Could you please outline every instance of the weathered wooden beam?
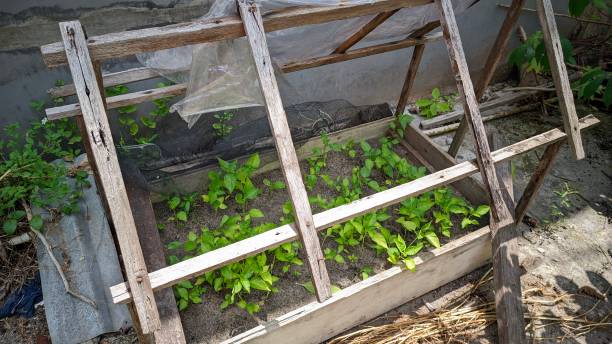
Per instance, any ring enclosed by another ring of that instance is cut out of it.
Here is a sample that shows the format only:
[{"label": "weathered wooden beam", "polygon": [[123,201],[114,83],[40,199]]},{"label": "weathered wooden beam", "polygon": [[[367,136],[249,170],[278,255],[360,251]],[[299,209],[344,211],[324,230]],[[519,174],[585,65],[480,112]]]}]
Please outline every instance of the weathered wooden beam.
[{"label": "weathered wooden beam", "polygon": [[160,329],[160,320],[141,248],[122,177],[109,124],[107,119],[102,96],[96,80],[95,72],[90,57],[82,28],[78,21],[60,23],[60,29],[70,70],[73,76],[78,98],[82,106],[83,120],[88,135],[82,138],[90,142],[93,159],[96,163],[101,182],[101,186],[108,201],[111,216],[120,247],[128,281],[143,333],[148,334]]},{"label": "weathered wooden beam", "polygon": [[388,19],[400,9],[395,9],[395,10],[383,12],[378,14],[371,20],[338,46],[331,54],[340,54],[344,53],[360,41],[371,32]]},{"label": "weathered wooden beam", "polygon": [[[498,64],[505,51],[509,39],[515,25],[520,15],[525,0],[513,0],[510,8],[497,36],[493,46],[490,51],[485,64],[484,70],[475,92],[477,101],[482,98],[494,74]],[[461,123],[456,131],[449,149],[449,154],[454,157],[456,156],[468,130],[468,124],[465,116],[461,119]]]},{"label": "weathered wooden beam", "polygon": [[410,63],[400,95],[396,108],[395,115],[397,116],[401,115],[404,111],[410,94],[411,93],[422,58],[425,48],[425,44],[415,45]]},{"label": "weathered wooden beam", "polygon": [[295,222],[306,254],[313,284],[318,301],[322,302],[331,297],[331,286],[323,254],[314,224],[312,212],[291,135],[285,112],[283,106],[267,44],[261,14],[257,5],[247,3],[247,0],[238,0],[238,5],[257,71],[260,88],[263,96],[273,137],[291,201],[293,205]]},{"label": "weathered wooden beam", "polygon": [[442,36],[441,34],[433,34],[418,38],[408,38],[396,41],[350,50],[341,54],[334,54],[318,57],[308,59],[295,62],[288,62],[281,66],[281,70],[286,73],[289,73],[297,71],[321,66],[350,60],[397,50],[441,40]]},{"label": "weathered wooden beam", "polygon": [[[104,87],[114,86],[144,80],[155,78],[161,76],[154,70],[147,67],[137,67],[139,68],[134,68],[123,71],[105,74],[103,76],[103,83]],[[50,89],[46,92],[52,97],[64,97],[76,94],[74,84],[67,84],[62,86],[57,86]]]},{"label": "weathered wooden beam", "polygon": [[490,204],[492,213],[494,220],[491,224],[492,226],[510,220],[509,211],[503,200],[486,136],[484,125],[481,118],[477,100],[475,95],[468,68],[452,4],[450,0],[435,0],[434,2],[438,10],[447,48],[451,62],[451,66],[456,76],[457,85],[460,97],[464,105],[465,114],[474,136],[476,149],[476,154],[482,178],[488,193],[491,200]]},{"label": "weathered wooden beam", "polygon": [[[155,271],[166,267],[164,248],[161,241],[154,211],[150,199],[149,191],[147,191],[139,180],[138,172],[141,173],[136,166],[126,166],[124,169],[126,189],[130,205],[140,240],[139,241],[143,252],[146,265],[149,271]],[[153,334],[153,341],[157,343],[178,344],[185,344],[186,342],[181,320],[172,289],[164,289],[154,293],[160,317],[161,328]]]},{"label": "weathered wooden beam", "polygon": [[543,184],[545,176],[549,173],[558,154],[561,146],[564,142],[558,142],[548,146],[545,151],[540,161],[528,183],[522,195],[517,204],[515,214],[516,212],[515,221],[517,224],[521,223],[529,207]]},{"label": "weathered wooden beam", "polygon": [[[90,37],[87,42],[93,60],[101,60],[124,57],[140,53],[173,48],[181,46],[239,38],[245,36],[244,29],[241,20],[238,15],[164,26],[102,35]],[[432,0],[372,0],[367,3],[343,4],[336,6],[325,6],[291,7],[265,15],[264,23],[265,31],[270,32],[291,28],[375,14],[402,8],[408,8],[424,5],[432,2]],[[44,62],[50,67],[62,65],[67,62],[63,46],[59,43],[53,43],[40,47]]]},{"label": "weathered wooden beam", "polygon": [[[343,54],[331,55],[313,58],[302,61],[294,62],[290,62],[280,67],[283,72],[288,73],[329,64],[341,62],[396,50],[440,40],[442,37],[441,32],[436,34],[428,35],[420,39],[408,38],[403,40],[381,44],[363,48],[355,49]],[[186,84],[179,84],[169,86],[124,94],[107,98],[108,109],[118,108],[123,106],[139,104],[143,102],[161,98],[183,95],[187,88]],[[81,113],[79,104],[69,104],[61,106],[46,109],[46,115],[49,120],[53,120],[75,116]],[[142,80],[138,78],[148,74],[139,72],[131,75],[124,75],[123,77],[126,82],[132,82]]]},{"label": "weathered wooden beam", "polygon": [[559,101],[559,108],[562,114],[565,129],[569,137],[569,144],[573,157],[578,160],[583,159],[585,155],[581,137],[577,126],[578,120],[572,91],[564,59],[563,51],[560,40],[559,34],[554,16],[553,8],[550,0],[537,0],[536,3],[538,16],[542,29],[551,72]]},{"label": "weathered wooden beam", "polygon": [[414,272],[396,266],[339,291],[324,303],[311,303],[238,335],[223,342],[223,344],[264,344],[271,343],[316,344],[321,343],[351,328],[363,323],[460,277],[484,265],[490,259],[490,232],[487,226],[455,240],[420,257],[415,258],[416,268]]},{"label": "weathered wooden beam", "polygon": [[[518,258],[519,252],[518,239],[519,233],[517,224],[511,223],[501,228],[495,229],[491,228],[493,283],[495,295],[496,319],[498,326],[497,336],[499,343],[523,344],[527,343],[522,303],[521,280],[520,282],[521,270]],[[511,208],[514,217],[514,200],[513,183],[510,162],[495,165],[503,189],[505,201]],[[491,145],[494,149],[501,146],[499,138],[494,135],[491,141]]]},{"label": "weathered wooden beam", "polygon": [[[415,81],[417,72],[421,62],[425,47],[425,44],[417,44],[414,49],[411,60],[400,95],[396,109],[395,115],[397,116],[403,113],[407,103]],[[412,33],[408,38],[420,38],[441,25],[439,21],[435,21],[429,23]]]},{"label": "weathered wooden beam", "polygon": [[[202,274],[278,246],[284,243],[293,241],[298,238],[297,232],[293,224],[287,224],[255,236],[156,271],[149,274],[154,291],[169,287],[179,282]],[[478,166],[475,160],[462,162],[456,165],[418,179],[372,195],[342,206],[324,211],[313,216],[315,228],[319,231],[366,213],[383,208],[469,176],[478,172]],[[492,153],[493,162],[498,163],[507,160],[541,147],[563,140],[568,136],[560,129],[553,129],[544,133],[529,138],[498,150]],[[132,298],[126,283],[121,283],[111,287],[111,294],[115,303],[124,303],[131,302]],[[599,120],[593,116],[586,116],[580,119],[580,129],[585,129],[597,124]]]}]

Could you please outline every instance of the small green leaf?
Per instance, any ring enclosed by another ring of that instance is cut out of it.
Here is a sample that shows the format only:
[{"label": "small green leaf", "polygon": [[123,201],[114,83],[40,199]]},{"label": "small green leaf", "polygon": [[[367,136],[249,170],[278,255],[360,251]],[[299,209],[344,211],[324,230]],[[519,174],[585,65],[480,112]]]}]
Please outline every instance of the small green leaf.
[{"label": "small green leaf", "polygon": [[264,215],[262,211],[258,209],[252,209],[248,211],[250,212],[249,213],[250,217],[255,218],[260,218],[264,217]]},{"label": "small green leaf", "polygon": [[176,219],[180,221],[186,222],[187,220],[187,213],[184,211],[179,211],[176,215]]},{"label": "small green leaf", "polygon": [[438,238],[434,231],[429,231],[424,234],[425,239],[433,246],[437,248],[441,247],[440,246],[440,243]]},{"label": "small green leaf", "polygon": [[43,228],[43,221],[41,216],[37,214],[38,215],[34,215],[30,221],[30,225],[34,230],[39,231]]},{"label": "small green leaf", "polygon": [[369,236],[377,245],[386,249],[388,248],[387,242],[382,234],[374,230],[369,230],[368,233]]},{"label": "small green leaf", "polygon": [[226,174],[224,177],[224,185],[225,187],[228,191],[230,193],[234,191],[236,184],[236,176],[232,174]]},{"label": "small green leaf", "polygon": [[490,211],[490,207],[487,205],[481,205],[477,207],[477,208],[473,213],[474,216],[479,217],[480,217],[486,214]]},{"label": "small green leaf", "polygon": [[403,261],[405,266],[408,270],[415,271],[416,265],[413,259],[411,258],[406,258],[401,261]]},{"label": "small green leaf", "polygon": [[315,294],[315,290],[313,285],[311,281],[308,281],[308,282],[301,284],[300,285],[304,287],[309,293],[314,295]]},{"label": "small green leaf", "polygon": [[259,168],[260,164],[260,158],[258,153],[254,153],[256,154],[251,155],[248,160],[247,159],[246,165],[254,169],[255,169]]},{"label": "small green leaf", "polygon": [[271,291],[271,290],[267,283],[262,279],[258,277],[254,277],[256,278],[253,278],[249,281],[252,288],[263,291]]},{"label": "small green leaf", "polygon": [[7,219],[3,224],[3,229],[4,233],[8,235],[12,235],[16,232],[17,226],[17,221],[14,219]]}]

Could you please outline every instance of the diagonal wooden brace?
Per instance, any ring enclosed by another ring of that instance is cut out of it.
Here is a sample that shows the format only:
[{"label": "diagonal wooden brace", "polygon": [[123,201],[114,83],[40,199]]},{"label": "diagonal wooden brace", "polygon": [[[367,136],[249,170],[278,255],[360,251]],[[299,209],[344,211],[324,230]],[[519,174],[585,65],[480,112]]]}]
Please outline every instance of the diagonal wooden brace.
[{"label": "diagonal wooden brace", "polygon": [[[482,75],[477,85],[476,94],[477,101],[480,101],[486,90],[502,57],[514,27],[520,15],[522,7],[526,0],[513,0],[505,19],[501,27],[494,43],[488,55]],[[460,124],[456,131],[449,149],[449,154],[455,158],[463,142],[468,129],[467,119],[464,115],[461,119]]]},{"label": "diagonal wooden brace", "polygon": [[67,59],[81,108],[83,121],[88,133],[83,139],[88,141],[91,147],[91,160],[97,166],[102,189],[108,202],[109,210],[115,229],[131,292],[134,298],[134,302],[143,334],[153,333],[161,328],[160,320],[144,259],[117,157],[115,148],[100,89],[97,82],[93,65],[89,53],[86,40],[80,22],[76,21],[59,23]]},{"label": "diagonal wooden brace", "polygon": [[573,157],[577,160],[583,159],[585,155],[580,132],[578,125],[578,120],[572,91],[568,76],[558,30],[555,20],[553,8],[550,0],[536,0],[537,12],[543,33],[543,37],[551,70],[553,80],[559,101],[559,108],[563,118],[565,131],[568,135],[568,141]]},{"label": "diagonal wooden brace", "polygon": [[481,171],[481,175],[490,197],[493,220],[491,225],[493,227],[501,223],[508,223],[512,222],[512,217],[503,199],[501,189],[498,181],[487,138],[468,68],[451,1],[447,0],[434,0],[439,12],[444,36],[451,62],[452,69],[455,73],[459,94],[463,102],[465,115],[472,130],[475,140],[477,160]]},{"label": "diagonal wooden brace", "polygon": [[259,9],[255,4],[249,3],[245,0],[238,0],[239,11],[243,21],[244,27],[252,52],[265,104],[279,159],[285,178],[290,197],[294,208],[295,222],[305,250],[311,274],[313,285],[315,289],[318,301],[322,302],[331,296],[331,286],[323,255],[314,224],[313,217],[305,187],[303,183],[300,168],[279,91],[266,41],[262,17]]}]

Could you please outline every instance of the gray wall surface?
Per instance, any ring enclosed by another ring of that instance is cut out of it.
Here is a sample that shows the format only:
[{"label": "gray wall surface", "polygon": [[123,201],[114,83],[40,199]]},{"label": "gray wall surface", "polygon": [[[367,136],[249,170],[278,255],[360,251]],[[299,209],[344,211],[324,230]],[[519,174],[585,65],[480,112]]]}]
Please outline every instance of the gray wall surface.
[{"label": "gray wall surface", "polygon": [[[0,3],[0,123],[0,128],[14,122],[26,123],[43,117],[28,106],[31,100],[46,99],[46,91],[58,79],[72,82],[67,67],[48,69],[42,61],[38,46],[59,40],[58,21],[80,19],[89,35],[162,25],[195,19],[203,15],[213,1],[209,0],[88,0],[5,0]],[[357,105],[396,101],[400,92],[406,70],[412,54],[412,48],[289,74],[285,76],[297,90],[302,101],[322,101],[343,98]],[[506,9],[497,6],[498,2],[510,4],[510,0],[482,0],[457,18],[460,31],[473,79],[481,73],[486,57],[506,14]],[[428,44],[417,79],[413,97],[422,96],[437,86],[452,92],[455,87],[444,42]],[[120,61],[108,61],[103,68],[109,72],[139,66],[134,58]],[[535,13],[523,12],[520,22],[530,34],[540,28]],[[572,29],[572,19],[558,18],[558,24],[565,33]],[[567,0],[553,1],[558,12],[566,12]],[[152,82],[143,82],[133,88],[151,86]],[[517,45],[518,40],[514,36],[509,44],[511,48]],[[526,7],[535,8],[533,1],[528,1]]]}]

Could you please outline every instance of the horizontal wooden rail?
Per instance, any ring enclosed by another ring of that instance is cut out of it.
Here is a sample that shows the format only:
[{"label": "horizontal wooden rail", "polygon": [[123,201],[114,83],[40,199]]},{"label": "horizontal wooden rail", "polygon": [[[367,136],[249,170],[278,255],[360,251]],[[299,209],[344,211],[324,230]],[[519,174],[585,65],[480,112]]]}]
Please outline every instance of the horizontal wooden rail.
[{"label": "horizontal wooden rail", "polygon": [[[90,55],[94,61],[124,57],[140,53],[160,50],[195,44],[238,38],[245,36],[242,20],[237,15],[165,26],[135,30],[118,33],[113,33],[90,37],[87,41]],[[415,7],[431,3],[433,0],[373,0],[364,4],[346,4],[334,6],[292,7],[266,14],[263,18],[265,31],[269,32],[291,28],[323,23],[356,17],[372,15],[401,8]],[[64,48],[60,41],[40,47],[44,62],[50,67],[66,64],[66,57]]]},{"label": "horizontal wooden rail", "polygon": [[[157,290],[169,287],[179,282],[219,268],[275,247],[283,243],[290,242],[298,238],[293,224],[287,224],[266,232],[207,253],[192,258],[168,267],[149,273],[152,289]],[[448,184],[469,176],[479,171],[476,160],[464,162],[418,179],[329,210],[314,215],[315,228],[319,231],[361,215],[402,201],[409,198]],[[556,128],[500,149],[492,153],[492,158],[495,163],[501,162],[533,150],[567,138],[566,134],[560,129]],[[131,296],[126,283],[120,283],[110,288],[114,303],[126,303],[131,301]],[[581,130],[585,129],[599,123],[598,119],[590,115],[580,119],[579,124]]]},{"label": "horizontal wooden rail", "polygon": [[[329,64],[336,63],[401,49],[441,40],[443,33],[435,33],[419,39],[409,38],[405,39],[352,50],[342,54],[335,54],[308,59],[303,61],[291,62],[280,67],[283,72],[288,73]],[[181,95],[185,93],[187,87],[185,83],[148,90],[124,94],[107,98],[107,109],[113,109],[128,105],[133,105],[152,100],[161,98]],[[46,115],[49,120],[53,120],[76,116],[80,114],[80,108],[79,104],[69,104],[65,105],[46,109]],[[133,78],[128,75],[123,75],[122,80],[127,83],[142,80],[159,76],[149,68],[147,73],[139,69],[133,71]],[[66,89],[62,89],[62,93],[67,93],[68,89],[74,90],[74,85],[65,85]],[[156,74],[153,77],[150,71]],[[106,84],[106,77],[105,80],[105,86],[111,86]]]}]

